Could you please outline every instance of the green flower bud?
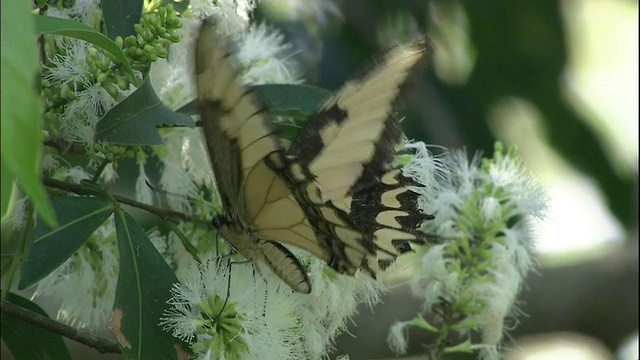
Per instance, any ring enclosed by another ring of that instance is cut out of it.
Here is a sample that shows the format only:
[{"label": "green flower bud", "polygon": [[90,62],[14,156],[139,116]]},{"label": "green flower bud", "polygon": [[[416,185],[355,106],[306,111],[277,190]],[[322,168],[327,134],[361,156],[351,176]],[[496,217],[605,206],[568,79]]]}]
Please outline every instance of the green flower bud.
[{"label": "green flower bud", "polygon": [[155,51],[155,47],[152,46],[147,44],[148,45],[145,45],[143,49],[146,55],[155,54],[156,50]]},{"label": "green flower bud", "polygon": [[111,83],[102,83],[101,85],[107,92],[111,97],[116,98],[119,96],[119,93],[116,87]]},{"label": "green flower bud", "polygon": [[117,86],[122,90],[126,90],[129,88],[129,84],[125,79],[124,77],[118,76],[116,78]]},{"label": "green flower bud", "polygon": [[173,31],[168,32],[168,36],[164,38],[166,38],[174,43],[175,43],[179,42],[180,38],[179,33],[178,35],[177,31],[173,30]]},{"label": "green flower bud", "polygon": [[151,31],[151,30],[147,28],[144,34],[143,39],[147,42],[152,42],[154,41],[156,37],[154,35]]},{"label": "green flower bud", "polygon": [[158,57],[163,58],[165,58],[167,55],[167,49],[158,43],[155,43],[154,45],[155,51]]},{"label": "green flower bud", "polygon": [[164,19],[166,17],[167,13],[167,7],[160,7],[158,10],[158,14],[161,19]]},{"label": "green flower bud", "polygon": [[[132,47],[136,47],[137,45],[136,36],[132,35],[129,35],[125,40],[125,45],[127,48]],[[134,24],[134,28],[135,30],[135,26]]]},{"label": "green flower bud", "polygon": [[109,71],[110,67],[110,66],[109,62],[105,61],[102,59],[98,58],[96,62],[96,67],[97,65],[98,69],[104,72],[105,72]]},{"label": "green flower bud", "polygon": [[102,84],[106,82],[108,78],[108,74],[106,72],[104,73],[99,73],[96,78],[99,83],[103,85],[105,84]]},{"label": "green flower bud", "polygon": [[145,30],[141,24],[137,23],[135,24],[134,25],[134,30],[138,35],[142,36]]},{"label": "green flower bud", "polygon": [[86,62],[88,66],[91,73],[97,73],[97,69],[98,71],[94,58],[90,56],[87,56],[86,58]]},{"label": "green flower bud", "polygon": [[120,62],[120,61],[115,55],[108,51],[102,51],[103,55],[104,55],[115,64],[119,64]]},{"label": "green flower bud", "polygon": [[159,25],[154,29],[156,30],[155,33],[156,33],[158,37],[163,37],[167,32],[167,28],[161,25]]}]

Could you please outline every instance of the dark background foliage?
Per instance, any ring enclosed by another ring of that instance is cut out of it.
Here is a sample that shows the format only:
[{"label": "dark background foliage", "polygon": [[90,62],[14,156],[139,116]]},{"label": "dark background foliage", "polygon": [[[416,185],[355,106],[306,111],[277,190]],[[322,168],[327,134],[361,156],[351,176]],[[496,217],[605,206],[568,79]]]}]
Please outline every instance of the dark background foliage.
[{"label": "dark background foliage", "polygon": [[[258,17],[278,24],[291,42],[304,50],[298,57],[317,70],[306,76],[322,87],[335,89],[352,74],[384,51],[379,40],[379,27],[389,19],[412,17],[419,31],[431,34],[438,33],[438,16],[452,12],[457,7],[466,15],[468,40],[475,52],[475,63],[466,81],[454,85],[441,80],[431,68],[420,78],[414,90],[406,96],[405,131],[409,137],[449,148],[466,148],[471,155],[478,150],[490,155],[497,135],[491,130],[490,117],[492,107],[506,98],[519,98],[531,104],[539,114],[547,144],[572,167],[593,180],[603,195],[609,210],[623,227],[627,235],[622,245],[611,245],[611,251],[600,257],[560,267],[542,267],[539,273],[531,276],[518,305],[529,316],[521,317],[519,326],[510,333],[516,338],[529,334],[574,332],[597,338],[612,352],[638,328],[637,191],[637,167],[628,173],[618,171],[612,157],[605,148],[603,137],[582,114],[590,113],[588,103],[582,110],[570,102],[562,88],[562,79],[569,62],[568,32],[560,1],[515,1],[505,0],[483,1],[381,1],[350,0],[338,2],[344,18],[331,20],[330,15],[321,31],[302,20],[294,22],[279,19],[268,11],[258,11]],[[336,355],[348,353],[351,359],[384,358],[392,356],[385,342],[389,324],[396,320],[407,320],[414,316],[420,304],[412,301],[406,284],[395,289],[373,313],[364,307],[349,331],[357,337],[346,334],[338,340]],[[412,332],[410,356],[422,353],[422,343],[429,342],[422,332]],[[435,46],[435,52],[446,50]]]}]

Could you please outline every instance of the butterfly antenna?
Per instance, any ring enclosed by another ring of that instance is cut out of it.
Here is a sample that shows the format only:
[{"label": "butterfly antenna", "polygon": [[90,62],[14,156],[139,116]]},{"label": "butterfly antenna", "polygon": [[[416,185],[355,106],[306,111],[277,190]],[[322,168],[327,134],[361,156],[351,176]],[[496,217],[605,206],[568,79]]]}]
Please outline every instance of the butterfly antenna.
[{"label": "butterfly antenna", "polygon": [[147,180],[145,180],[145,184],[152,190],[157,193],[170,196],[183,197],[185,196],[182,194],[172,192],[162,189],[159,188],[153,185]]}]

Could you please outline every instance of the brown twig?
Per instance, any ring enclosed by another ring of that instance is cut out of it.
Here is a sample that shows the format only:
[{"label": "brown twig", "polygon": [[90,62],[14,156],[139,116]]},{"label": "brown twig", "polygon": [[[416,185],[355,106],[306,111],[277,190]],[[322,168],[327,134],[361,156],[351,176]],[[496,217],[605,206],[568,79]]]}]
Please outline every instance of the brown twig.
[{"label": "brown twig", "polygon": [[[193,219],[187,215],[176,211],[159,208],[136,201],[131,199],[116,195],[112,195],[117,202],[141,209],[158,216],[164,220],[177,219],[185,221],[193,221]],[[50,187],[72,192],[79,195],[93,195],[96,193],[80,185],[70,183],[49,178],[44,178],[43,181],[44,185]]]},{"label": "brown twig", "polygon": [[27,309],[25,309],[5,300],[1,300],[0,305],[1,312],[15,318],[30,324],[58,334],[88,346],[94,348],[101,353],[122,353],[117,343],[103,338],[98,337],[88,332],[77,329],[49,318]]}]

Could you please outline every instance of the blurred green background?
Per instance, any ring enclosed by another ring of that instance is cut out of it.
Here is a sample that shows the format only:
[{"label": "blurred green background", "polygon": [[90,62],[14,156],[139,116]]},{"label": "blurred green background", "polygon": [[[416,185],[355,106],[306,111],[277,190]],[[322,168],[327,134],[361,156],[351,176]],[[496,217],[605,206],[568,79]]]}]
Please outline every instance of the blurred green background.
[{"label": "blurred green background", "polygon": [[[262,1],[256,17],[278,26],[298,51],[296,59],[306,66],[309,82],[333,90],[390,46],[427,34],[433,47],[432,63],[413,91],[407,94],[404,127],[408,137],[431,144],[433,153],[463,148],[471,155],[479,151],[491,156],[494,140],[517,145],[522,158],[549,194],[548,218],[531,229],[536,233],[539,274],[532,274],[517,306],[529,316],[520,316],[520,323],[511,333],[516,341],[506,340],[508,359],[541,359],[540,347],[547,350],[552,358],[609,359],[631,337],[637,339],[638,293],[637,228],[638,206],[638,3],[631,0],[539,1],[449,1],[346,0],[333,2]],[[347,334],[338,340],[336,355],[349,354],[351,359],[392,358],[385,341],[389,323],[410,319],[419,311],[419,304],[412,300],[406,285],[398,285],[374,311],[364,308],[349,330],[356,338]],[[421,343],[429,342],[424,333],[411,332],[411,355],[421,354]],[[637,349],[629,358],[637,358]],[[573,349],[569,356],[563,349]]]}]

